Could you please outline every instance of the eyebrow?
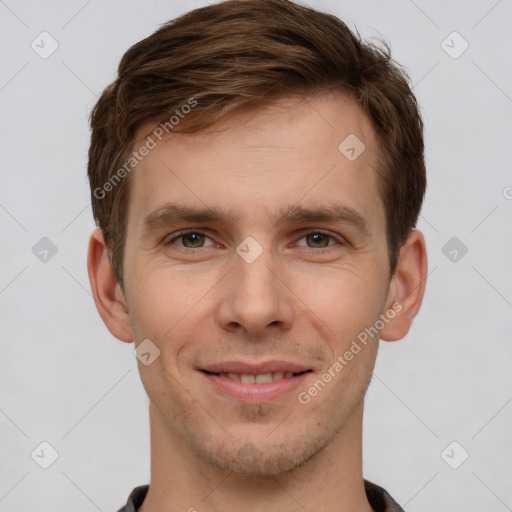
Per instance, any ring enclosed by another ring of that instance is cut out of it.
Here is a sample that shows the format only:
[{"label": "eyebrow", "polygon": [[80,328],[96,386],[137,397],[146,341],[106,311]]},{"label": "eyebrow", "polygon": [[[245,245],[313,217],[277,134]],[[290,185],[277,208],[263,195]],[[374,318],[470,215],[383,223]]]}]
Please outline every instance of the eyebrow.
[{"label": "eyebrow", "polygon": [[[240,219],[241,215],[236,215],[231,211],[226,212],[216,207],[193,207],[177,203],[168,202],[146,216],[143,221],[142,237],[150,236],[153,232],[185,222],[192,223],[214,223],[231,224]],[[367,221],[357,210],[345,205],[329,205],[313,208],[306,208],[300,205],[290,205],[281,208],[278,218],[271,229],[283,224],[295,224],[307,222],[334,223],[343,223],[354,227],[365,237],[370,236],[370,229]]]}]

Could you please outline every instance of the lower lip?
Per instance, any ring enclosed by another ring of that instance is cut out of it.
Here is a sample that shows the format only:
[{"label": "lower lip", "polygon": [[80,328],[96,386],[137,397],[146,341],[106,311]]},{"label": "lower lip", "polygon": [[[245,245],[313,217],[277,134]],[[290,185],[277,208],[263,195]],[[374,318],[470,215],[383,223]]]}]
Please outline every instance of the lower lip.
[{"label": "lower lip", "polygon": [[244,402],[255,403],[259,403],[274,400],[294,390],[299,387],[311,372],[301,374],[267,383],[245,383],[222,376],[200,372],[203,376],[207,378],[215,390],[219,391],[220,393]]}]

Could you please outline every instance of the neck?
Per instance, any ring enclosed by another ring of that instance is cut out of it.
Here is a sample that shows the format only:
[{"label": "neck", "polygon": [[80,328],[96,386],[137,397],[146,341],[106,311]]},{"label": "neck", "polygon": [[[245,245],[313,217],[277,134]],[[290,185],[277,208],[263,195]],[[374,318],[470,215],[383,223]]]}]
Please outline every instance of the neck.
[{"label": "neck", "polygon": [[291,512],[301,508],[307,510],[321,510],[327,512],[373,512],[365,494],[362,473],[362,430],[363,408],[362,403],[354,412],[343,428],[325,448],[302,466],[284,474],[273,476],[245,476],[223,471],[210,465],[191,450],[189,446],[170,431],[156,408],[150,405],[151,447],[151,482],[149,490],[140,512],[164,512],[175,510],[219,512],[229,510]]}]

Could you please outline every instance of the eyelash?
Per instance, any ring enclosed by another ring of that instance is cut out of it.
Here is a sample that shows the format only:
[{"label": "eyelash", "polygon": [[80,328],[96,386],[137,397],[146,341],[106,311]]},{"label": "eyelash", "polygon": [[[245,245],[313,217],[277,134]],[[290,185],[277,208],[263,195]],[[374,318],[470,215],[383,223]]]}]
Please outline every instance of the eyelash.
[{"label": "eyelash", "polygon": [[[338,242],[339,245],[347,245],[347,242],[342,238],[334,235],[328,232],[323,230],[315,229],[316,230],[311,230],[304,233],[302,235],[299,239],[300,240],[312,234],[320,234]],[[173,242],[188,234],[197,234],[205,236],[206,238],[210,238],[207,234],[201,231],[193,229],[189,229],[180,232],[173,236],[173,238],[169,239],[165,242],[165,245],[173,245]],[[316,248],[312,247],[302,247],[307,251],[319,252],[319,250],[323,249],[327,249],[333,245],[331,244],[325,247]],[[182,246],[178,246],[181,250],[190,251],[207,248],[208,247],[189,248]]]}]

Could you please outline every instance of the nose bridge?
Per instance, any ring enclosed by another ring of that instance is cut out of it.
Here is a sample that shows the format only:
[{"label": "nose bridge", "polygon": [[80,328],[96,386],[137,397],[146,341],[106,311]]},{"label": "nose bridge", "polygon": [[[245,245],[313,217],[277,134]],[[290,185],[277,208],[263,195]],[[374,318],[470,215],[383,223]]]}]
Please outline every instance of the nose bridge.
[{"label": "nose bridge", "polygon": [[278,293],[276,279],[270,269],[276,267],[275,256],[268,244],[260,243],[253,238],[249,237],[237,247],[237,258],[235,258],[235,266],[233,278],[235,287],[233,291],[241,298],[250,303],[261,308],[265,303],[269,308],[275,299],[275,294]]},{"label": "nose bridge", "polygon": [[234,276],[238,283],[237,287],[240,289],[236,291],[255,299],[259,297],[264,298],[265,295],[272,296],[275,292],[276,284],[271,278],[274,274],[269,270],[276,266],[271,251],[267,248],[252,261],[247,260],[242,256],[238,255],[238,261],[236,261]]}]

